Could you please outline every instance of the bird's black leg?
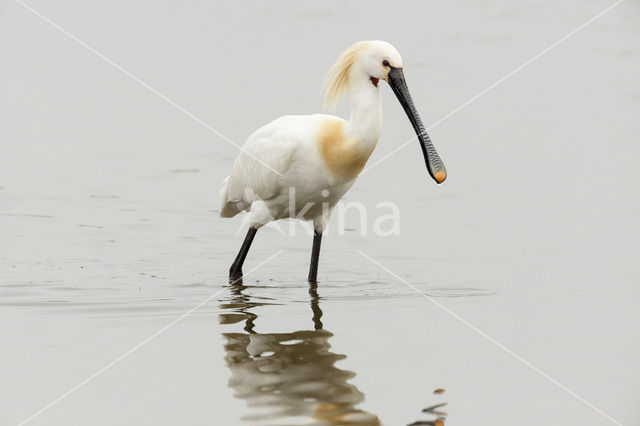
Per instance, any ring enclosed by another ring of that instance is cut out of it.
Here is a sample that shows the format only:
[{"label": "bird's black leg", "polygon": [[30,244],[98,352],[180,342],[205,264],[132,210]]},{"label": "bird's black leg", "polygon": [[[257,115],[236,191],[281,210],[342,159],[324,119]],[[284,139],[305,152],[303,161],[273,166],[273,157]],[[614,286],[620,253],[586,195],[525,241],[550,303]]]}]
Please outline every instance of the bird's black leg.
[{"label": "bird's black leg", "polygon": [[308,279],[309,282],[316,282],[317,280],[318,263],[322,237],[322,233],[314,230],[314,237],[313,241],[311,259],[309,272]]},{"label": "bird's black leg", "polygon": [[229,281],[232,282],[236,281],[242,278],[242,267],[252,242],[257,231],[258,228],[250,227],[243,243],[233,263],[230,268],[229,275]]}]

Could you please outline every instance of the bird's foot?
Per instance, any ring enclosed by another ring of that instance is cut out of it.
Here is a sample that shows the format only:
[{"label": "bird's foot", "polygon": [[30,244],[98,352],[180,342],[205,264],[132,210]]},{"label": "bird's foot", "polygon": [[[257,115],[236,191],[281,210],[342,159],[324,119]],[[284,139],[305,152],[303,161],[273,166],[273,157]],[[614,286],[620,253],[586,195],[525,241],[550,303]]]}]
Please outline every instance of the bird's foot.
[{"label": "bird's foot", "polygon": [[232,284],[242,283],[243,274],[241,269],[235,269],[237,270],[232,269],[229,273],[229,283]]}]

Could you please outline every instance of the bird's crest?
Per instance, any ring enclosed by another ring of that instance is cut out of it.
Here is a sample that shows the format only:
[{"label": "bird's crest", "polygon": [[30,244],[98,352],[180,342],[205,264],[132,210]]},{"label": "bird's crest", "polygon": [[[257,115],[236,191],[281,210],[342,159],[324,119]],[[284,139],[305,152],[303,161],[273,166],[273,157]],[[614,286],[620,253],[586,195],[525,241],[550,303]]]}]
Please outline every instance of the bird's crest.
[{"label": "bird's crest", "polygon": [[371,44],[367,41],[361,41],[355,43],[344,51],[339,57],[335,63],[330,69],[324,81],[323,90],[325,92],[324,103],[324,108],[334,110],[339,100],[349,88],[349,83],[351,70],[354,63],[363,50],[364,50]]}]

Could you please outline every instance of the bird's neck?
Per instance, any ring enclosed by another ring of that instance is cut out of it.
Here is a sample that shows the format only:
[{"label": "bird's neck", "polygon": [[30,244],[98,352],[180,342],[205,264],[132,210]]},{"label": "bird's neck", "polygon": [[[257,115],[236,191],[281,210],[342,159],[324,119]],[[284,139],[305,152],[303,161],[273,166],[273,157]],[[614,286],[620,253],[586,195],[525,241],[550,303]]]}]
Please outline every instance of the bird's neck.
[{"label": "bird's neck", "polygon": [[382,112],[381,105],[380,90],[368,79],[350,85],[349,94],[351,109],[351,113],[350,118],[346,124],[345,129],[349,137],[356,141],[364,148],[373,149],[377,143],[380,134],[382,122]]}]

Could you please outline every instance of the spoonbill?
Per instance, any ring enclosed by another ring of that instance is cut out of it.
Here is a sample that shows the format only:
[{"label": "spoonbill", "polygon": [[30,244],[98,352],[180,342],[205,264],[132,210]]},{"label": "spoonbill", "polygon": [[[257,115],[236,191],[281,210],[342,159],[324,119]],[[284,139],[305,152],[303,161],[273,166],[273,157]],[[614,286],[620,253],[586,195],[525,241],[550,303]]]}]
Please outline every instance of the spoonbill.
[{"label": "spoonbill", "polygon": [[341,97],[348,91],[351,109],[349,120],[326,114],[294,115],[280,117],[254,132],[246,141],[220,191],[222,202],[220,217],[232,217],[244,210],[249,212],[250,226],[243,243],[229,271],[229,280],[234,281],[242,277],[242,266],[258,229],[271,221],[287,218],[294,218],[313,221],[314,232],[308,282],[316,282],[322,234],[329,220],[333,207],[350,188],[362,170],[378,142],[382,121],[381,99],[379,83],[382,79],[389,84],[405,111],[417,135],[429,174],[439,184],[446,179],[446,170],[431,141],[414,105],[405,81],[401,56],[391,44],[383,41],[359,41],[345,50],[330,69],[324,83],[325,98],[324,105],[334,108]]}]

